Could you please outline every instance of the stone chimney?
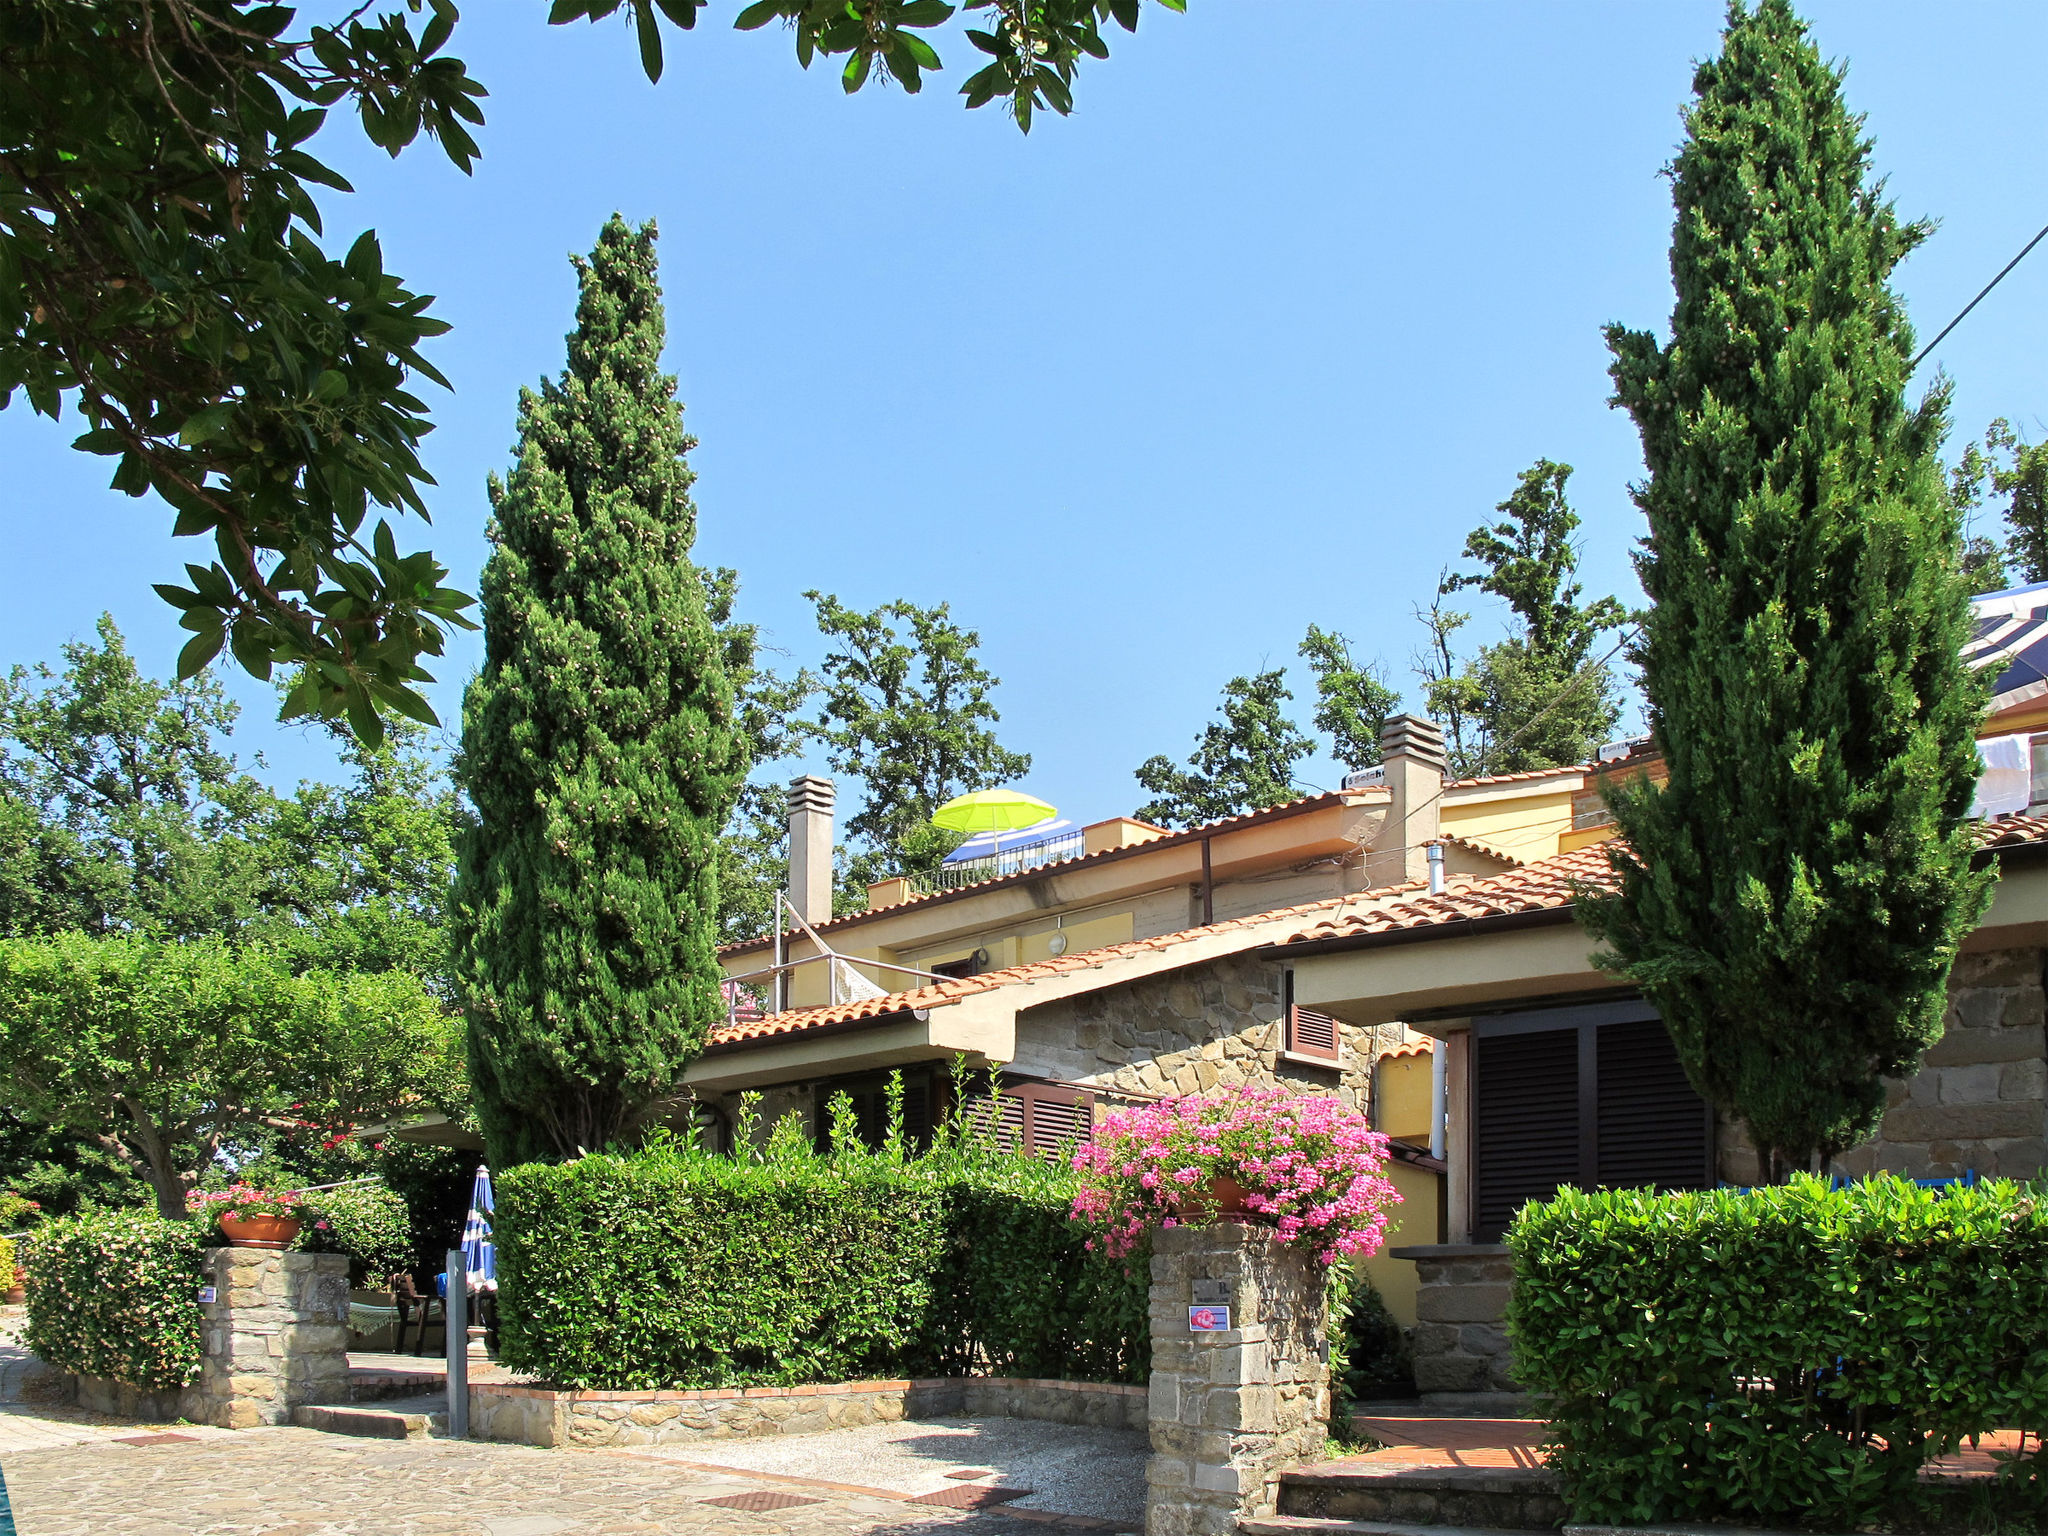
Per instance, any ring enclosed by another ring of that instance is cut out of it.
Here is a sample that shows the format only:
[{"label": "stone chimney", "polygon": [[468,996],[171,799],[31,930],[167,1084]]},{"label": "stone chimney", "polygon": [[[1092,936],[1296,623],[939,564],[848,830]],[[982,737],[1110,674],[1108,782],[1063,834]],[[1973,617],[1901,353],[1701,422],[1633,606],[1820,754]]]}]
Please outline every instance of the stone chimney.
[{"label": "stone chimney", "polygon": [[1446,763],[1442,731],[1426,718],[1404,714],[1388,720],[1380,736],[1381,751],[1390,803],[1386,821],[1365,861],[1366,884],[1369,889],[1428,877],[1426,844],[1440,836],[1442,794]]},{"label": "stone chimney", "polygon": [[806,922],[816,926],[832,917],[835,784],[830,778],[808,775],[793,780],[788,787],[789,863],[787,896],[793,908]]}]

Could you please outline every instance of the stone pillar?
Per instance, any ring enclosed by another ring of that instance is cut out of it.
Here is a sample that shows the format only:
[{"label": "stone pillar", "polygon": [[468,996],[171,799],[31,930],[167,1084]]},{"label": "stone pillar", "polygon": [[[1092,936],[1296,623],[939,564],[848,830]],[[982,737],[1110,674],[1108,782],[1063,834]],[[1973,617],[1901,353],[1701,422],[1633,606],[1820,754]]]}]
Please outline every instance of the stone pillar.
[{"label": "stone pillar", "polygon": [[[1235,1536],[1239,1518],[1273,1513],[1280,1469],[1317,1456],[1327,1435],[1330,1401],[1326,1338],[1327,1308],[1322,1269],[1298,1247],[1282,1244],[1267,1229],[1225,1221],[1209,1227],[1168,1229],[1154,1233],[1150,1296],[1152,1359],[1148,1414],[1153,1455],[1149,1458],[1146,1536]],[[1209,1332],[1191,1330],[1189,1308],[1200,1305],[1229,1305],[1229,1330]]]},{"label": "stone pillar", "polygon": [[1410,1340],[1416,1385],[1426,1408],[1512,1414],[1522,1410],[1521,1389],[1512,1377],[1510,1344],[1504,1321],[1514,1272],[1511,1252],[1502,1244],[1446,1244],[1393,1249],[1390,1256],[1414,1260],[1418,1269],[1417,1323]]},{"label": "stone pillar", "polygon": [[248,1248],[222,1247],[205,1251],[202,1268],[216,1299],[200,1303],[203,1359],[200,1380],[187,1390],[188,1416],[222,1428],[244,1428],[289,1422],[293,1406],[346,1400],[348,1387],[348,1258]]}]

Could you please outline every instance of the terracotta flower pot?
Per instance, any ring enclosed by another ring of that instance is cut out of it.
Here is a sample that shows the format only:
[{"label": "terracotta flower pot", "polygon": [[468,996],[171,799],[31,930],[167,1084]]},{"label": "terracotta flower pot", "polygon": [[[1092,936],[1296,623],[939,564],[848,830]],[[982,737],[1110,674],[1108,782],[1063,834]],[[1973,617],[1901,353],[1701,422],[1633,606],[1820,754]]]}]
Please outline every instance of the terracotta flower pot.
[{"label": "terracotta flower pot", "polygon": [[1225,1216],[1246,1214],[1248,1209],[1245,1203],[1247,1192],[1243,1186],[1227,1175],[1218,1174],[1211,1177],[1207,1186],[1208,1195],[1218,1214]]},{"label": "terracotta flower pot", "polygon": [[9,1305],[17,1305],[25,1302],[26,1290],[23,1285],[15,1285],[6,1289],[4,1293],[0,1293],[0,1302]]},{"label": "terracotta flower pot", "polygon": [[224,1215],[218,1219],[220,1228],[229,1241],[230,1246],[269,1249],[283,1249],[288,1247],[300,1232],[301,1222],[291,1217],[267,1215],[233,1218]]}]

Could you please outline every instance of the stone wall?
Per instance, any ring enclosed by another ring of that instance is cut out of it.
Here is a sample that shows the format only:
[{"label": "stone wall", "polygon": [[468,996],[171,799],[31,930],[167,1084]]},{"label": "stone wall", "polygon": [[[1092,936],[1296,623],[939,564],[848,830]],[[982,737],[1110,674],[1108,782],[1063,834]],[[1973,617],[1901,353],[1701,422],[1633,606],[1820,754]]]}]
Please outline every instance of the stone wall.
[{"label": "stone wall", "polygon": [[[1834,1161],[1830,1171],[1851,1178],[1882,1170],[1916,1178],[1948,1178],[1972,1171],[1981,1176],[2036,1178],[2048,1165],[2048,999],[2044,999],[2042,949],[2020,948],[1964,953],[1954,962],[1944,1032],[1911,1079],[1887,1081],[1887,1107],[1877,1137]],[[1741,1122],[1723,1116],[1718,1127],[1720,1177],[1743,1187],[1766,1182],[1767,1176]]]},{"label": "stone wall", "polygon": [[1123,1385],[1012,1378],[943,1378],[697,1391],[570,1391],[496,1383],[472,1384],[469,1392],[471,1437],[539,1446],[622,1447],[803,1434],[928,1417],[1008,1417],[1068,1424],[1142,1429],[1145,1423],[1146,1389]]},{"label": "stone wall", "polygon": [[[1236,1536],[1239,1518],[1273,1514],[1281,1469],[1318,1456],[1327,1437],[1330,1403],[1325,1284],[1322,1271],[1300,1248],[1280,1243],[1269,1230],[1227,1221],[1209,1227],[1164,1229],[1153,1234],[1150,1310],[1152,1368],[1147,1413],[1153,1450],[1147,1469],[1147,1536]],[[1229,1305],[1231,1329],[1198,1333],[1190,1328],[1189,1308],[1198,1304]]]},{"label": "stone wall", "polygon": [[1269,962],[1235,955],[1029,1009],[1019,1014],[1016,1071],[1063,1081],[1099,1085],[1106,1093],[1181,1094],[1246,1083],[1279,1084],[1301,1092],[1332,1093],[1363,1109],[1366,1103],[1373,1064],[1382,1050],[1399,1042],[1398,1025],[1367,1031],[1344,1025],[1342,1061],[1325,1067],[1283,1057],[1281,968]]},{"label": "stone wall", "polygon": [[1477,1406],[1473,1396],[1519,1393],[1511,1374],[1510,1347],[1504,1321],[1512,1276],[1512,1259],[1505,1245],[1435,1245],[1392,1250],[1392,1257],[1413,1259],[1418,1272],[1417,1325],[1410,1336],[1415,1382],[1426,1406]]},{"label": "stone wall", "polygon": [[224,1247],[207,1250],[202,1260],[207,1283],[215,1288],[216,1300],[200,1306],[203,1359],[200,1380],[186,1391],[194,1401],[185,1416],[226,1429],[288,1423],[293,1406],[348,1399],[349,1286],[347,1257]]}]

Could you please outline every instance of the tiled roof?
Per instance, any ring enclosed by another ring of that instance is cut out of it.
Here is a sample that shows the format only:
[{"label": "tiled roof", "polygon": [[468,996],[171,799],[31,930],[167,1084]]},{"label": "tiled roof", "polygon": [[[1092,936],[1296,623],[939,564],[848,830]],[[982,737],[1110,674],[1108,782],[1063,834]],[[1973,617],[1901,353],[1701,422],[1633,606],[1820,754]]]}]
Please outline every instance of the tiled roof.
[{"label": "tiled roof", "polygon": [[[1460,846],[1489,857],[1495,858],[1512,865],[1526,865],[1531,861],[1526,857],[1512,853],[1503,848],[1467,835],[1452,833],[1442,833],[1437,840],[1444,843]],[[1549,829],[1537,828],[1539,832],[1548,833]]]},{"label": "tiled roof", "polygon": [[1444,786],[1446,790],[1458,788],[1524,781],[1569,774],[1584,774],[1598,772],[1602,765],[1597,763],[1585,763],[1538,769],[1446,780]]},{"label": "tiled roof", "polygon": [[798,1033],[811,1029],[949,1005],[968,997],[1020,982],[1032,982],[1105,966],[1121,959],[1159,952],[1212,936],[1256,928],[1382,900],[1421,889],[1421,881],[1409,882],[1249,915],[1150,938],[1124,942],[981,973],[971,977],[945,980],[875,998],[787,1011],[758,1019],[713,1027],[707,1045],[718,1046]]},{"label": "tiled roof", "polygon": [[1451,877],[1442,893],[1425,893],[1377,904],[1365,911],[1333,914],[1288,936],[1281,944],[1303,943],[1433,926],[1465,920],[1563,908],[1571,904],[1570,881],[1604,881],[1611,873],[1606,850],[1620,845],[1607,842],[1532,863],[1523,868],[1496,875]]},{"label": "tiled roof", "polygon": [[[1615,839],[1532,863],[1523,868],[1494,875],[1452,877],[1443,892],[1380,903],[1366,910],[1333,914],[1289,936],[1282,945],[1445,925],[1466,920],[1565,908],[1572,904],[1571,886],[1574,881],[1596,886],[1609,884],[1613,873],[1608,854],[1627,855],[1627,844]],[[1982,822],[1976,834],[1981,847],[2001,849],[2048,841],[2048,817],[2013,814]]]},{"label": "tiled roof", "polygon": [[[1001,885],[1035,878],[1122,855],[1227,834],[1241,826],[1286,813],[1318,809],[1353,802],[1377,791],[1368,790],[1336,791],[1304,797],[1162,835],[1139,843],[1078,855],[937,892],[910,896],[906,901],[875,910],[896,913],[922,903],[943,900]],[[720,945],[719,954],[744,952],[773,944],[773,933]],[[820,933],[835,931],[876,914],[867,910],[812,925]]]},{"label": "tiled roof", "polygon": [[1418,1041],[1400,1045],[1382,1053],[1381,1059],[1427,1058],[1433,1054],[1433,1044],[1429,1041]]}]

